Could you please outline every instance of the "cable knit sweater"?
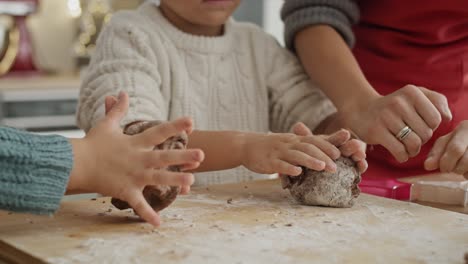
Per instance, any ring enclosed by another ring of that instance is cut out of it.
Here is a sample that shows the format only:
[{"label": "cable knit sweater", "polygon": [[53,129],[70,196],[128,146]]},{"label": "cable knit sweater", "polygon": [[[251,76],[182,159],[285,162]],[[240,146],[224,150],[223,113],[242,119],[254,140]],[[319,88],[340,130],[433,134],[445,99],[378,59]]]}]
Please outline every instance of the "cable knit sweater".
[{"label": "cable knit sweater", "polygon": [[289,49],[294,50],[294,38],[296,33],[309,26],[321,24],[329,25],[335,29],[351,47],[354,45],[355,39],[352,29],[352,25],[358,22],[359,16],[359,8],[356,0],[286,0],[280,13],[285,25],[285,43]]},{"label": "cable knit sweater", "polygon": [[41,214],[50,214],[54,212],[58,209],[61,199],[64,194],[73,165],[73,155],[72,148],[69,142],[66,138],[59,136],[40,136],[10,128],[0,127],[0,209],[22,212],[27,212]]},{"label": "cable knit sweater", "polygon": [[[83,80],[77,118],[80,127],[88,131],[104,114],[104,100],[106,95],[116,95],[120,90],[128,91],[130,98],[130,109],[122,125],[141,120],[170,120],[183,116],[193,117],[196,130],[233,130],[263,132],[287,132],[295,122],[302,121],[311,128],[315,127],[324,119],[335,111],[334,107],[317,88],[312,85],[295,57],[285,49],[281,48],[273,38],[254,25],[230,20],[226,23],[223,36],[215,37],[194,36],[183,32],[174,27],[162,14],[157,6],[151,3],[144,3],[138,10],[122,12],[115,14],[100,36],[89,68]],[[196,176],[196,184],[201,185],[220,183],[245,181],[255,178],[252,173],[243,168],[218,172],[201,173]]]}]

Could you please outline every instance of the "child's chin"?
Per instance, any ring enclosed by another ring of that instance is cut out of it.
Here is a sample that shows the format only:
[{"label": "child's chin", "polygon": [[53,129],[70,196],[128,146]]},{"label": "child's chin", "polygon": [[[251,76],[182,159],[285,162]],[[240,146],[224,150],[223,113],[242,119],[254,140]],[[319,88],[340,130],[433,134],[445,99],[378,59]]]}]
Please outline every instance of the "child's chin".
[{"label": "child's chin", "polygon": [[210,12],[210,14],[205,17],[203,21],[203,25],[204,24],[207,26],[220,26],[224,25],[230,16],[230,15],[225,13],[219,12]]},{"label": "child's chin", "polygon": [[204,5],[204,6],[215,9],[229,9],[236,5],[236,1],[232,0],[206,0],[201,3]]}]

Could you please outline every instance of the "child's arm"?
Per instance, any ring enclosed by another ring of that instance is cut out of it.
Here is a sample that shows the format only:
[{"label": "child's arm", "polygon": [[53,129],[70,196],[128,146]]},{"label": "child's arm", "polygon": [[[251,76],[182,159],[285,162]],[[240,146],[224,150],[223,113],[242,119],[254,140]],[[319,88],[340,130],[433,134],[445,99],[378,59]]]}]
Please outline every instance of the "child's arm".
[{"label": "child's arm", "polygon": [[8,210],[41,214],[53,214],[59,207],[60,201],[66,190],[70,193],[96,192],[105,195],[114,196],[129,202],[142,218],[154,225],[158,225],[160,221],[156,212],[148,205],[141,192],[146,185],[176,185],[187,186],[193,183],[194,179],[192,174],[185,172],[170,172],[163,168],[171,165],[192,166],[203,161],[203,153],[199,150],[183,150],[153,151],[153,146],[183,131],[190,133],[192,129],[191,119],[184,118],[155,127],[135,137],[130,137],[123,134],[118,122],[125,116],[128,106],[128,98],[126,94],[121,94],[120,99],[105,118],[98,123],[83,139],[67,139],[58,135],[42,136],[10,128],[0,128],[0,210]]},{"label": "child's arm", "polygon": [[[334,171],[336,167],[332,159],[338,158],[340,154],[338,149],[324,138],[310,135],[304,136],[296,135],[288,133],[272,134],[260,133],[253,133],[237,131],[202,131],[198,130],[189,135],[189,139],[188,148],[198,148],[203,149],[207,157],[204,162],[195,166],[197,172],[224,170],[243,166],[252,171],[258,173],[267,174],[278,173],[290,175],[298,175],[301,171],[300,166],[302,166],[319,171],[323,170]],[[131,129],[137,131],[144,131],[140,129],[149,125],[142,122],[138,122],[130,125],[127,129]],[[195,169],[191,167],[184,167],[189,170]]]},{"label": "child's arm", "polygon": [[279,173],[289,175],[300,175],[302,166],[319,171],[324,170],[333,171],[337,168],[332,159],[338,158],[340,154],[339,150],[322,137],[309,135],[307,136],[300,136],[288,133],[272,133],[268,134],[264,133],[255,133],[231,131],[194,131],[189,137],[189,148],[199,148],[203,150],[205,154],[205,160],[196,171],[207,171],[228,169],[237,167],[241,165],[254,172],[265,174]]},{"label": "child's arm", "polygon": [[[243,166],[250,170],[258,173],[267,174],[277,173],[291,175],[300,175],[302,166],[319,171],[323,170],[334,171],[336,166],[333,160],[339,157],[340,152],[334,145],[340,145],[323,137],[310,135],[303,136],[290,133],[258,133],[235,131],[204,131],[196,130],[189,135],[188,149],[202,149],[206,157],[203,163],[199,164],[198,163],[186,166],[185,169],[190,170],[196,169],[197,172],[222,170],[234,168],[239,166]],[[110,101],[106,103],[106,108],[110,108],[108,104],[114,104],[117,98],[109,97]],[[143,122],[136,122],[130,125],[130,126],[141,126]],[[130,129],[140,130],[138,127],[134,127]]]},{"label": "child's arm", "polygon": [[160,90],[162,73],[158,65],[163,55],[159,54],[150,44],[148,33],[141,30],[139,26],[140,20],[136,15],[124,14],[117,14],[101,33],[89,67],[83,79],[77,116],[78,125],[86,131],[95,125],[105,115],[104,104],[105,97],[109,95],[116,95],[121,91],[127,92],[130,99],[130,109],[127,115],[122,121],[123,125],[142,120],[167,120],[167,102],[165,98],[165,92]]}]

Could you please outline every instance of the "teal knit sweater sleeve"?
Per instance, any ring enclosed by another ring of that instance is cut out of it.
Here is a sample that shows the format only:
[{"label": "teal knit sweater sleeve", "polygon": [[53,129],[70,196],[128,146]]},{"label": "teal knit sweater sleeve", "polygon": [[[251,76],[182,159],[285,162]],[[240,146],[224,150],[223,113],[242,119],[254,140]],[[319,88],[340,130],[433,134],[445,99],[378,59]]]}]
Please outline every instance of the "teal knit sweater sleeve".
[{"label": "teal knit sweater sleeve", "polygon": [[10,128],[0,127],[0,209],[9,210],[19,212],[26,212],[38,214],[51,214],[59,208],[60,201],[65,192],[69,177],[73,164],[73,153],[71,145],[66,138],[59,136],[42,136]]}]

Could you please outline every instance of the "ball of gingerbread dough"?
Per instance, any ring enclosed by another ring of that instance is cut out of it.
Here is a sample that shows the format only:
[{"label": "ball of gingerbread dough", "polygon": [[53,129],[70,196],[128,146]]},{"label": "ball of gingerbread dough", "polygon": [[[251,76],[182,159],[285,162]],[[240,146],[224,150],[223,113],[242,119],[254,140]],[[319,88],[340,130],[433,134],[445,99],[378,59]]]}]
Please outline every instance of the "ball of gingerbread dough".
[{"label": "ball of gingerbread dough", "polygon": [[[171,186],[156,185],[152,186],[146,186],[143,191],[143,195],[150,206],[157,212],[158,212],[169,206],[176,198],[180,190],[180,186]],[[155,147],[155,149],[163,150],[172,149],[185,149],[188,142],[188,136],[184,133],[183,133],[165,140],[166,141]],[[164,123],[161,121],[152,121],[148,122],[144,122],[129,126],[124,132],[128,135],[133,135],[138,134],[152,127]],[[116,198],[112,198],[111,203],[117,208],[121,210],[131,208],[127,202]],[[170,171],[180,171],[179,166],[171,166],[166,169]]]},{"label": "ball of gingerbread dough", "polygon": [[302,204],[307,205],[334,207],[353,207],[355,200],[359,195],[360,191],[358,185],[361,180],[361,176],[356,167],[355,162],[345,157],[341,157],[336,161],[337,169],[335,173],[320,171],[316,171],[304,168],[302,173],[298,176],[283,176],[282,179],[283,188],[288,189],[295,200]]}]

